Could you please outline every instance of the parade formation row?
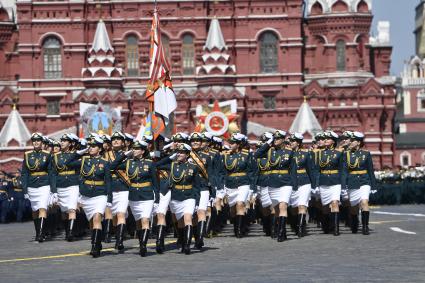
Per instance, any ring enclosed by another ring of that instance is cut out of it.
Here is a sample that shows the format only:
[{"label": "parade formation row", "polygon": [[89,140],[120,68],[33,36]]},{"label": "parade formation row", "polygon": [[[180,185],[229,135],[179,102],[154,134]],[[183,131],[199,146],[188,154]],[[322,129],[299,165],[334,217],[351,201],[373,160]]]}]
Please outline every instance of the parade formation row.
[{"label": "parade formation row", "polygon": [[[229,210],[228,216],[233,224],[235,238],[241,238],[247,233],[249,222],[247,216],[255,202],[261,204],[261,216],[264,233],[280,242],[287,240],[287,223],[292,227],[300,239],[306,235],[307,215],[316,220],[324,232],[339,236],[340,211],[343,207],[349,217],[345,217],[353,233],[357,233],[360,225],[358,215],[361,210],[361,230],[363,235],[369,235],[369,194],[377,186],[370,152],[363,149],[364,134],[357,132],[345,132],[340,136],[331,131],[316,134],[312,148],[306,149],[303,145],[303,135],[279,130],[273,133],[265,132],[254,147],[250,147],[247,137],[240,133],[235,133],[226,141],[207,133],[176,134],[159,145],[148,135],[137,141],[131,135],[115,132],[112,136],[92,134],[85,140],[73,134],[64,134],[58,144],[52,144],[40,133],[32,133],[33,150],[25,153],[19,185],[26,199],[30,199],[37,242],[44,242],[46,234],[46,223],[49,207],[59,206],[65,221],[66,240],[71,241],[75,239],[77,209],[82,208],[90,225],[91,233],[91,255],[98,258],[101,254],[102,241],[111,242],[111,229],[115,230],[115,249],[120,253],[124,253],[124,238],[128,208],[136,221],[135,227],[140,246],[140,256],[146,256],[148,240],[153,227],[156,235],[156,251],[160,254],[165,251],[164,240],[167,226],[166,215],[171,212],[178,242],[183,253],[190,254],[192,237],[195,237],[195,248],[203,249],[205,236],[219,231],[227,221],[224,211]],[[296,217],[288,223],[288,208],[296,211]]]}]

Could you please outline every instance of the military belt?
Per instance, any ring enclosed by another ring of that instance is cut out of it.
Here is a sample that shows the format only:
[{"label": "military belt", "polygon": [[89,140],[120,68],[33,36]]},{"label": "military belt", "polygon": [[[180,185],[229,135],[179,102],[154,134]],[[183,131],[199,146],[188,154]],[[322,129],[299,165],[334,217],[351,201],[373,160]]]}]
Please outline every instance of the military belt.
[{"label": "military belt", "polygon": [[339,170],[321,170],[321,174],[338,174],[339,172]]},{"label": "military belt", "polygon": [[232,173],[228,175],[231,177],[238,177],[245,176],[248,174],[245,172],[238,172],[236,173]]},{"label": "military belt", "polygon": [[174,185],[175,189],[179,190],[183,190],[192,189],[192,185],[175,185],[175,187]]},{"label": "military belt", "polygon": [[289,171],[287,170],[270,170],[272,171],[268,171],[262,172],[262,175],[279,174],[289,174]]},{"label": "military belt", "polygon": [[32,176],[44,176],[49,174],[46,172],[34,172],[29,174]]},{"label": "military belt", "polygon": [[22,192],[24,190],[20,189],[14,189],[14,191],[18,192]]},{"label": "military belt", "polygon": [[367,174],[367,170],[357,170],[355,171],[350,171],[349,174],[352,175],[358,175]]},{"label": "military belt", "polygon": [[85,179],[84,184],[92,186],[102,186],[106,183],[103,181],[98,181],[90,180],[86,180]]},{"label": "military belt", "polygon": [[72,171],[65,171],[59,172],[59,175],[63,176],[64,175],[72,175],[76,174],[76,171],[74,170]]},{"label": "military belt", "polygon": [[140,188],[147,187],[151,186],[151,182],[144,182],[142,183],[133,183],[129,184],[132,186],[130,187]]},{"label": "military belt", "polygon": [[306,169],[301,169],[297,170],[297,173],[300,174],[306,173]]},{"label": "military belt", "polygon": [[117,174],[111,174],[111,177],[116,178],[118,178]]},{"label": "military belt", "polygon": [[0,190],[0,193],[6,193],[6,191],[4,190]]}]

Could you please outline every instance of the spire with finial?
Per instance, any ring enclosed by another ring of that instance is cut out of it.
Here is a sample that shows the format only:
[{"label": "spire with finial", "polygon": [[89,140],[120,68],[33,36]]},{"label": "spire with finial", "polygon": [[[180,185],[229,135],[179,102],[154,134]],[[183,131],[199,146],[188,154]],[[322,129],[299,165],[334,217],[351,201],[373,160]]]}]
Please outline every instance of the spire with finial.
[{"label": "spire with finial", "polygon": [[204,52],[202,56],[203,65],[197,67],[197,74],[202,76],[209,75],[221,75],[234,74],[236,71],[235,65],[229,64],[230,56],[227,52],[227,48],[222,31],[220,25],[219,21],[215,15],[211,21],[208,33],[206,42],[203,48]]},{"label": "spire with finial", "polygon": [[304,134],[307,132],[312,136],[323,130],[322,129],[313,111],[309,105],[307,101],[307,97],[304,95],[304,100],[298,111],[289,131],[292,133],[299,133]]},{"label": "spire with finial", "polygon": [[89,67],[82,69],[82,74],[85,81],[89,81],[96,77],[96,81],[100,78],[116,78],[121,77],[122,73],[122,68],[115,67],[115,63],[114,50],[110,41],[107,29],[104,21],[100,19],[97,26],[93,41],[92,46],[89,51],[88,63]]},{"label": "spire with finial", "polygon": [[10,142],[14,141],[21,147],[25,147],[27,143],[30,139],[31,135],[27,127],[20,114],[16,108],[15,102],[12,106],[12,109],[3,127],[0,132],[0,147],[9,147]]}]

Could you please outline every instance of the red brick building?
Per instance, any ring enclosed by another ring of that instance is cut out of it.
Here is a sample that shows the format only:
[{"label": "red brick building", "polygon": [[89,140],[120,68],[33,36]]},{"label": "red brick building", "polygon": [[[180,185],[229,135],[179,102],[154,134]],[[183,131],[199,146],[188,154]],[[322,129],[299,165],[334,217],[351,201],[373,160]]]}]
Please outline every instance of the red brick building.
[{"label": "red brick building", "polygon": [[[194,127],[195,106],[218,100],[236,99],[241,131],[252,133],[251,125],[274,128],[289,129],[305,95],[323,129],[330,128],[338,132],[350,129],[366,132],[367,147],[372,151],[377,168],[393,164],[393,143],[392,122],[395,111],[394,80],[389,75],[391,47],[385,37],[387,31],[382,32],[383,39],[369,39],[372,17],[370,0],[280,0],[158,1],[163,43],[171,64],[173,84],[178,102],[176,125],[178,131],[191,131]],[[149,66],[149,36],[154,1],[118,1],[68,0],[58,1],[36,0],[16,0],[16,7],[0,7],[0,126],[3,130],[3,136],[11,136],[11,130],[3,127],[12,110],[13,100],[17,101],[17,109],[29,131],[38,131],[54,137],[65,131],[76,131],[84,121],[80,114],[80,102],[97,104],[102,109],[115,109],[114,126],[136,135],[140,127],[140,120],[147,107],[144,96]],[[0,167],[7,169],[16,166],[25,149],[17,145],[17,137],[0,147]]]}]

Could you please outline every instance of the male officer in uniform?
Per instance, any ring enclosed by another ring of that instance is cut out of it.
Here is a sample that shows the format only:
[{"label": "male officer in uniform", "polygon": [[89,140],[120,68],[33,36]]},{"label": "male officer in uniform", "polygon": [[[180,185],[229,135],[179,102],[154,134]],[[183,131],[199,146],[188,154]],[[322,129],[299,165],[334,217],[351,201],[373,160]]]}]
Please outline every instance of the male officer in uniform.
[{"label": "male officer in uniform", "polygon": [[9,207],[10,189],[10,185],[8,181],[6,179],[6,174],[2,171],[0,171],[0,223],[6,223],[7,221],[7,217],[9,213]]}]

